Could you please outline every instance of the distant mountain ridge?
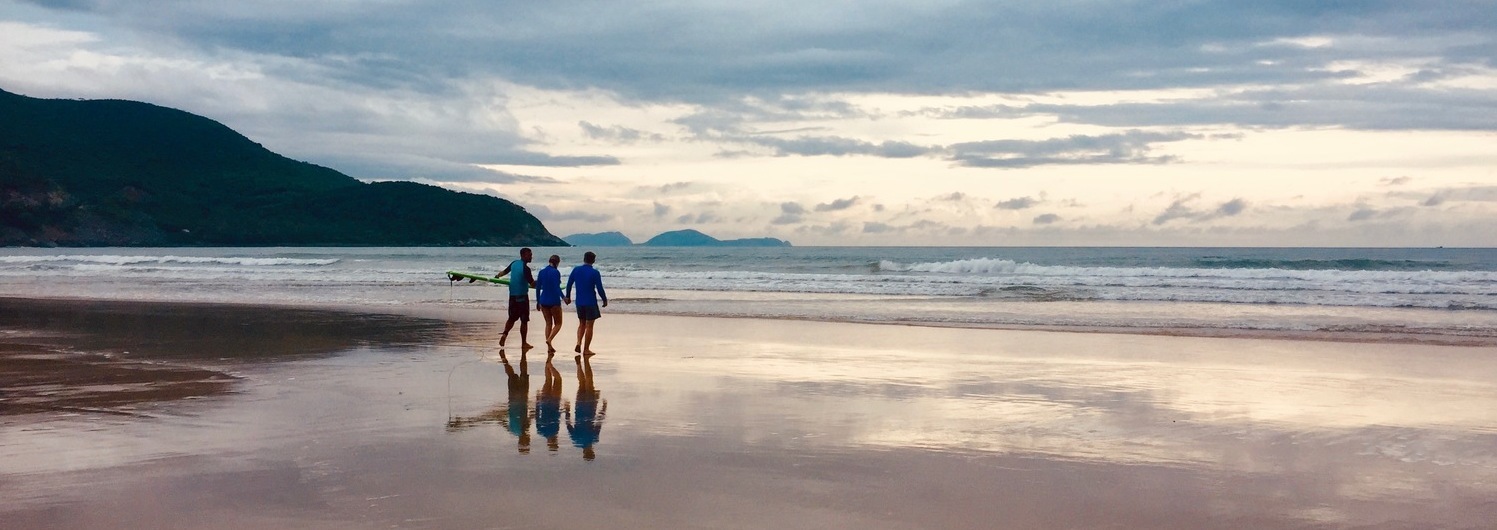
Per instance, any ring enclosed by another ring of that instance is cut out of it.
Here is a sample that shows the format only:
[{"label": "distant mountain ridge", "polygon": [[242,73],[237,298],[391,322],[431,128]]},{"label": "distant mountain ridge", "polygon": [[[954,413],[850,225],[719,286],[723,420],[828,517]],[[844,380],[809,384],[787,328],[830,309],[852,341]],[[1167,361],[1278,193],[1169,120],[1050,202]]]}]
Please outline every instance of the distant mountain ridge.
[{"label": "distant mountain ridge", "polygon": [[632,240],[620,232],[614,231],[609,232],[595,233],[584,233],[565,236],[562,239],[573,246],[630,246],[634,244]]},{"label": "distant mountain ridge", "polygon": [[553,246],[565,244],[522,208],[502,199],[409,182],[364,183],[337,171],[277,155],[216,121],[179,110],[124,100],[52,100],[32,98],[0,90],[0,246],[172,246],[363,245],[396,246],[453,245]]},{"label": "distant mountain ridge", "polygon": [[750,238],[727,240],[720,240],[696,230],[687,229],[662,233],[646,241],[642,245],[651,246],[678,246],[682,247],[705,246],[755,247],[788,247],[792,245],[788,242],[774,238]]}]

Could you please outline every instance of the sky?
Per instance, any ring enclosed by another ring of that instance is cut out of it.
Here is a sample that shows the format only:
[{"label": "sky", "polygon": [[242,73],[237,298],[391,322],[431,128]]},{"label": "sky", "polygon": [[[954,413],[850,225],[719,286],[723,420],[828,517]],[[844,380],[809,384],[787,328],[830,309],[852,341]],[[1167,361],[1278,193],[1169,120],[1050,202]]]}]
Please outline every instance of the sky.
[{"label": "sky", "polygon": [[0,89],[40,98],[130,99],[186,110],[222,122],[274,151],[371,181],[408,180],[505,198],[526,208],[557,235],[619,231],[639,242],[667,230],[695,229],[723,239],[766,236],[811,245],[1404,246],[1497,246],[1497,0],[1440,2],[1305,0],[779,1],[237,0],[0,0]]}]

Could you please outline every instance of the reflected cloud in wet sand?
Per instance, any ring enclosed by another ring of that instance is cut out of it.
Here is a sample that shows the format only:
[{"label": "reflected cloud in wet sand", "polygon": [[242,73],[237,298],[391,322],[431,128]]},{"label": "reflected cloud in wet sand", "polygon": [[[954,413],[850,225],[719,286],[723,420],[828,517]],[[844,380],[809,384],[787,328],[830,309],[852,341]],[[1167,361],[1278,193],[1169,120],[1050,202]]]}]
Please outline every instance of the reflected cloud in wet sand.
[{"label": "reflected cloud in wet sand", "polygon": [[[180,527],[207,520],[225,526],[335,527],[360,526],[488,527],[501,520],[513,526],[627,528],[1123,528],[1484,527],[1497,514],[1497,350],[1478,348],[937,329],[826,323],[616,315],[607,359],[549,359],[539,368],[488,349],[495,341],[491,313],[449,323],[425,342],[350,343],[340,352],[238,366],[233,395],[175,404],[171,415],[104,422],[78,416],[45,426],[0,424],[0,518],[16,528]],[[114,337],[145,334],[157,321],[134,317],[112,323]],[[535,510],[563,499],[588,498],[588,510]],[[288,324],[278,329],[318,336],[321,330]],[[265,309],[252,318],[271,322],[283,314]]]}]

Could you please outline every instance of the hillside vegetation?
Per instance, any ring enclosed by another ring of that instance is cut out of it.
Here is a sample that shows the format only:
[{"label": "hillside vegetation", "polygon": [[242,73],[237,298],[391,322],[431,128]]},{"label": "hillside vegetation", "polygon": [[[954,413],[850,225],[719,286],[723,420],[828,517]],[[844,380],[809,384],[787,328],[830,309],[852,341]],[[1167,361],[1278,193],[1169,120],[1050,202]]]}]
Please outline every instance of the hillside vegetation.
[{"label": "hillside vegetation", "polygon": [[287,158],[270,151],[216,121],[182,111],[138,102],[114,100],[43,100],[0,91],[0,245],[62,246],[483,245],[566,245],[533,216],[507,200],[408,182],[364,183],[331,169]]}]

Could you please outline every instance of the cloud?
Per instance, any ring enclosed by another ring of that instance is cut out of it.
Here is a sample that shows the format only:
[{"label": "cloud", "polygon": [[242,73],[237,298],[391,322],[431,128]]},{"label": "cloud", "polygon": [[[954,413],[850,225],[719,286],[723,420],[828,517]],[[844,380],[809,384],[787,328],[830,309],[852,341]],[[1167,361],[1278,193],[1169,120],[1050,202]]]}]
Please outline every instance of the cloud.
[{"label": "cloud", "polygon": [[1378,217],[1381,212],[1375,209],[1365,207],[1361,207],[1351,213],[1347,218],[1348,221],[1357,222],[1375,218]]},{"label": "cloud", "polygon": [[776,156],[843,156],[862,155],[886,158],[911,158],[938,152],[941,148],[917,145],[901,141],[871,142],[840,137],[814,137],[804,136],[793,139],[786,139],[762,136],[747,136],[736,139],[744,142],[772,148]]},{"label": "cloud", "polygon": [[857,204],[860,198],[855,196],[844,199],[838,199],[830,202],[816,205],[814,209],[817,212],[825,212],[845,210]]},{"label": "cloud", "polygon": [[1062,219],[1059,215],[1051,213],[1045,213],[1037,216],[1033,218],[1033,223],[1037,225],[1047,225],[1055,223]]},{"label": "cloud", "polygon": [[1431,207],[1440,206],[1450,202],[1497,202],[1497,186],[1487,185],[1471,185],[1441,188],[1431,191],[1427,190],[1419,191],[1399,191],[1389,192],[1388,196],[1419,201],[1422,206]]},{"label": "cloud", "polygon": [[794,202],[785,202],[780,205],[781,211],[781,215],[772,220],[771,224],[779,225],[792,224],[801,222],[807,210],[801,205]]},{"label": "cloud", "polygon": [[1132,130],[1127,132],[1101,135],[1080,135],[1044,140],[996,140],[955,144],[949,148],[954,152],[949,158],[962,166],[990,168],[1024,168],[1047,165],[1106,164],[1161,164],[1175,161],[1174,156],[1150,156],[1154,144],[1204,138],[1203,135],[1180,132],[1153,132]]},{"label": "cloud", "polygon": [[1238,198],[1227,201],[1208,211],[1198,211],[1188,204],[1200,198],[1201,194],[1197,193],[1188,196],[1177,198],[1162,212],[1151,221],[1153,225],[1162,225],[1177,219],[1186,219],[1192,222],[1203,222],[1225,217],[1230,217],[1238,215],[1245,211],[1249,206],[1246,200]]},{"label": "cloud", "polygon": [[670,205],[665,204],[658,202],[653,202],[653,215],[658,218],[668,215],[672,209]]},{"label": "cloud", "polygon": [[1226,217],[1238,215],[1244,211],[1247,207],[1247,203],[1244,199],[1236,198],[1220,205],[1212,215],[1214,217]]},{"label": "cloud", "polygon": [[599,223],[612,221],[616,219],[615,215],[604,213],[577,211],[555,211],[543,205],[528,205],[525,209],[543,221],[580,221],[592,223]]},{"label": "cloud", "polygon": [[1157,225],[1162,225],[1176,219],[1183,218],[1193,218],[1199,214],[1188,206],[1187,203],[1195,199],[1199,198],[1200,194],[1194,194],[1183,198],[1179,198],[1173,201],[1166,209],[1153,219],[1152,224]]},{"label": "cloud", "polygon": [[677,217],[676,222],[680,224],[708,224],[717,222],[723,219],[716,214],[711,212],[703,212],[698,214],[687,214]]},{"label": "cloud", "polygon": [[620,126],[604,127],[581,120],[578,124],[588,138],[609,141],[622,144],[631,144],[646,141],[660,142],[666,138],[662,135]]},{"label": "cloud", "polygon": [[1037,205],[1040,201],[1029,196],[1025,196],[1002,201],[996,204],[995,207],[1004,210],[1023,210]]}]

